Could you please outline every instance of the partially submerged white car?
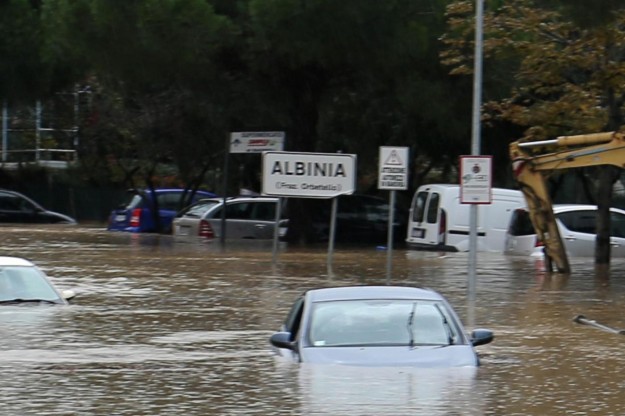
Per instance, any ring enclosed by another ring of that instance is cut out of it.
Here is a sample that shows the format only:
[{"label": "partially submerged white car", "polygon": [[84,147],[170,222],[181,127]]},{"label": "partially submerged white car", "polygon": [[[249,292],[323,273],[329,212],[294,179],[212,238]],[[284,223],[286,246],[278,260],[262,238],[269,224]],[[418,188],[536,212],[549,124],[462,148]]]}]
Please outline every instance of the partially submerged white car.
[{"label": "partially submerged white car", "polygon": [[52,283],[46,274],[33,263],[25,259],[16,257],[0,256],[0,305],[9,305],[29,303],[62,304],[68,304],[69,300],[75,297],[75,292],[71,290],[58,290]]},{"label": "partially submerged white car", "polygon": [[[565,204],[557,204],[553,206],[553,210],[561,237],[568,256],[573,257],[593,257],[595,248],[597,208],[595,205]],[[544,255],[542,242],[538,239],[526,209],[518,209],[513,213],[506,236],[504,250],[505,254],[540,256]],[[625,210],[611,207],[611,235],[610,240],[612,257],[625,257]]]}]

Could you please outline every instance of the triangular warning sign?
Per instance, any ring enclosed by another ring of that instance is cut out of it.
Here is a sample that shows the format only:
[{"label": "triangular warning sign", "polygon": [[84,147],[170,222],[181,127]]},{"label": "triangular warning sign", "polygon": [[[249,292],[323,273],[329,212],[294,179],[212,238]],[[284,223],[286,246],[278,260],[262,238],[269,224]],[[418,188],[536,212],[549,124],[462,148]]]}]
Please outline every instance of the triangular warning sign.
[{"label": "triangular warning sign", "polygon": [[387,165],[403,165],[403,164],[396,150],[392,150],[385,162],[384,164]]}]

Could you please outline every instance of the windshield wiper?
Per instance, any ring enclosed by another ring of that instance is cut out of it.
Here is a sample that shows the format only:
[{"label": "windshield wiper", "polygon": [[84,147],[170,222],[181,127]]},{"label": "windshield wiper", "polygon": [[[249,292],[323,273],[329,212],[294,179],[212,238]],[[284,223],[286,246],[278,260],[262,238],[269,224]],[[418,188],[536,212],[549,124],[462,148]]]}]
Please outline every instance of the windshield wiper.
[{"label": "windshield wiper", "polygon": [[409,346],[411,349],[414,345],[414,335],[413,328],[414,318],[417,306],[417,302],[413,302],[412,309],[409,315],[408,321],[407,323],[407,327],[409,334]]},{"label": "windshield wiper", "polygon": [[448,341],[448,345],[453,345],[454,341],[453,332],[445,314],[443,312],[438,304],[434,305],[440,314],[441,315],[444,326],[447,333]]},{"label": "windshield wiper", "polygon": [[10,304],[29,303],[41,303],[54,304],[58,303],[58,302],[50,300],[38,299],[25,299],[18,298],[14,299],[4,300],[0,301],[0,304]]}]

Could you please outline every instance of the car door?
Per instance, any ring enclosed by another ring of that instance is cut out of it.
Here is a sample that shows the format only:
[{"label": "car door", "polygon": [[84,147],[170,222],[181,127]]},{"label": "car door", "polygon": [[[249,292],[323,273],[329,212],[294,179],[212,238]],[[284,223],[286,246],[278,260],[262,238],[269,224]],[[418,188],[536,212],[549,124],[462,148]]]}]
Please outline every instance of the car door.
[{"label": "car door", "polygon": [[611,226],[611,236],[610,240],[611,248],[611,257],[625,257],[625,213],[613,209],[611,212],[610,222]]},{"label": "car door", "polygon": [[251,220],[240,226],[246,228],[245,233],[256,239],[272,239],[274,235],[276,210],[277,202],[267,201],[252,201]]},{"label": "car door", "polygon": [[596,225],[597,211],[589,209],[573,210],[556,214],[561,236],[568,255],[574,257],[592,257],[594,254],[596,235]]},{"label": "car door", "polygon": [[229,201],[226,210],[226,238],[231,239],[246,239],[253,238],[254,234],[250,230],[251,215],[253,206],[250,202],[245,202]]}]

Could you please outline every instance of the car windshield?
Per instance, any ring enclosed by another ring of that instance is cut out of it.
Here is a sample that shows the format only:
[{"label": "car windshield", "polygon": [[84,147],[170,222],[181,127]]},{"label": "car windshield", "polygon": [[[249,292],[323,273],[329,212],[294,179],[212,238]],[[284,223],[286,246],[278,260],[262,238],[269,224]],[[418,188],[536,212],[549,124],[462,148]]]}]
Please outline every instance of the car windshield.
[{"label": "car windshield", "polygon": [[201,201],[191,206],[186,210],[182,214],[183,216],[199,218],[209,209],[219,204],[221,202],[217,201],[210,200],[208,201]]},{"label": "car windshield", "polygon": [[59,296],[48,281],[44,276],[41,271],[34,267],[16,266],[0,267],[0,302],[19,300],[25,301],[30,300],[40,300],[54,302],[59,301]]},{"label": "car windshield", "polygon": [[316,347],[345,346],[409,346],[432,345],[449,345],[459,342],[459,329],[443,303],[430,300],[351,300],[343,301],[316,302],[313,306],[308,335],[309,345]]}]

